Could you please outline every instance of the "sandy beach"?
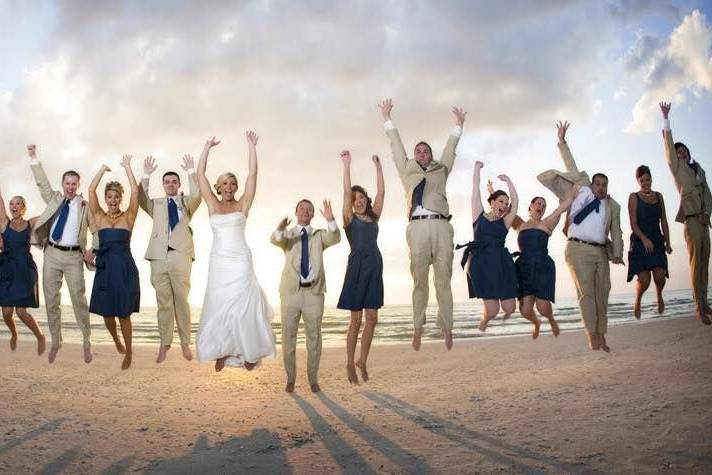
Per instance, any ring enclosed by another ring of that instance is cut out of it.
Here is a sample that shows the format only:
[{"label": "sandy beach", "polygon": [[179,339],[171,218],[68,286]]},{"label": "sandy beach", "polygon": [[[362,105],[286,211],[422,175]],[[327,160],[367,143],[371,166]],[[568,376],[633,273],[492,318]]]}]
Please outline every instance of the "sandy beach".
[{"label": "sandy beach", "polygon": [[712,330],[690,318],[617,326],[609,334],[612,354],[588,351],[581,332],[564,333],[557,339],[547,333],[534,342],[529,336],[459,341],[449,353],[441,343],[426,343],[418,354],[405,344],[374,346],[369,369],[371,381],[351,387],[345,378],[343,348],[324,349],[320,375],[323,392],[316,396],[307,390],[304,348],[299,349],[297,389],[293,395],[286,395],[280,355],[252,372],[229,368],[217,375],[210,366],[182,360],[179,349],[173,347],[165,364],[154,364],[154,347],[136,347],[133,368],[120,372],[120,358],[111,346],[95,345],[93,363],[83,364],[80,346],[65,344],[53,366],[36,354],[33,341],[24,337],[12,354],[7,340],[0,341],[0,377],[4,401],[0,415],[0,471],[12,473],[242,472],[344,473],[605,472],[671,472],[702,473],[712,471],[712,365],[709,358]]}]

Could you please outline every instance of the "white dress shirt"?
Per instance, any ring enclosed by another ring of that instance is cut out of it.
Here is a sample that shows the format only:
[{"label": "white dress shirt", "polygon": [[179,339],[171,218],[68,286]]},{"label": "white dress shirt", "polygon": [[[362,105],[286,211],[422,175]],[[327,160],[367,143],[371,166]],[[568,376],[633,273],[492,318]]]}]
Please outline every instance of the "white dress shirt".
[{"label": "white dress shirt", "polygon": [[69,211],[61,239],[57,241],[55,241],[51,238],[57,224],[59,215],[63,204],[60,207],[57,212],[50,230],[49,237],[51,242],[58,245],[70,247],[77,246],[79,245],[79,240],[80,224],[79,220],[80,208],[83,202],[83,198],[77,194],[69,203]]},{"label": "white dress shirt", "polygon": [[594,210],[579,224],[575,224],[573,220],[580,210],[590,203],[595,197],[590,187],[585,186],[580,189],[577,197],[572,202],[569,215],[570,222],[568,232],[569,237],[578,239],[584,241],[605,244],[607,240],[607,236],[605,226],[605,216],[607,203],[607,199],[601,199],[598,213]]}]

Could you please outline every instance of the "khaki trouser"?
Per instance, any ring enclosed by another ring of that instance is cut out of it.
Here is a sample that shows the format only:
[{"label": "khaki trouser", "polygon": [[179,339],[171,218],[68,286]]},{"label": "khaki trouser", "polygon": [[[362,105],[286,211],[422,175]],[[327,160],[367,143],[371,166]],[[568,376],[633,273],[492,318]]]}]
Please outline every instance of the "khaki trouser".
[{"label": "khaki trouser", "polygon": [[296,349],[298,325],[302,316],[304,320],[307,352],[307,372],[309,384],[318,384],[318,373],[320,361],[322,344],[321,328],[324,306],[324,294],[316,295],[311,293],[309,288],[301,288],[296,294],[281,296],[281,316],[283,361],[287,376],[287,383],[294,383],[296,379]]},{"label": "khaki trouser", "polygon": [[607,330],[607,315],[608,299],[611,287],[610,278],[610,269],[605,248],[572,241],[568,241],[565,251],[565,259],[569,267],[576,287],[581,314],[586,330],[590,333],[606,334]]},{"label": "khaki trouser", "polygon": [[414,284],[412,296],[414,327],[419,330],[426,322],[426,311],[429,295],[429,269],[432,264],[434,272],[434,282],[438,307],[437,324],[441,329],[451,331],[453,324],[453,300],[451,286],[452,266],[454,249],[453,242],[453,226],[445,219],[422,219],[410,221],[406,229],[406,237],[410,252],[410,269]]},{"label": "khaki trouser", "polygon": [[166,259],[151,260],[151,282],[156,292],[157,307],[157,320],[161,346],[169,346],[173,343],[174,329],[174,322],[177,327],[181,344],[189,345],[191,341],[191,311],[188,301],[188,297],[190,289],[190,279],[192,264],[191,256],[175,251],[168,251]]},{"label": "khaki trouser", "polygon": [[52,346],[57,346],[62,343],[61,328],[61,290],[63,278],[66,279],[77,325],[83,336],[83,344],[84,348],[90,347],[90,337],[91,331],[88,306],[85,293],[84,266],[82,255],[80,251],[63,251],[47,245],[44,253],[43,274],[43,290],[49,329],[52,341]]},{"label": "khaki trouser", "polygon": [[690,266],[690,274],[693,292],[697,307],[704,310],[709,306],[707,298],[707,292],[709,281],[710,237],[709,227],[701,223],[698,217],[688,217],[684,224],[684,234],[688,250]]}]

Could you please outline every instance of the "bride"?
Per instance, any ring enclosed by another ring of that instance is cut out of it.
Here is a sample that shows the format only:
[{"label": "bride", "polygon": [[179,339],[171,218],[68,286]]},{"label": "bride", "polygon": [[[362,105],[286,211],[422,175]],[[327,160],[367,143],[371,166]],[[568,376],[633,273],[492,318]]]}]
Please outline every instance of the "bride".
[{"label": "bride", "polygon": [[219,176],[214,188],[219,198],[212,191],[205,175],[209,150],[221,142],[213,137],[206,142],[199,161],[197,175],[201,195],[208,208],[213,240],[209,263],[207,287],[203,304],[197,341],[198,361],[215,361],[215,371],[221,371],[225,365],[242,366],[251,371],[261,358],[274,356],[274,339],[271,327],[272,311],[254,273],[252,255],[245,238],[246,220],[256,192],[257,172],[257,162],[256,145],[259,137],[251,130],[246,135],[249,147],[249,174],[246,180],[244,193],[238,200],[234,199],[238,188],[236,175],[228,172]]}]

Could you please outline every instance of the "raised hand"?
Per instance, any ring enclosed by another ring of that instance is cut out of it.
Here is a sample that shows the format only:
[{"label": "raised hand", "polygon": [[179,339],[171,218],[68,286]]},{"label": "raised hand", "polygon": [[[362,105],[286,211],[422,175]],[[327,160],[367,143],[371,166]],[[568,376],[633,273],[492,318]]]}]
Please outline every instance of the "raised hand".
[{"label": "raised hand", "polygon": [[181,168],[186,171],[193,170],[194,168],[194,159],[191,155],[187,154],[185,154],[182,159],[183,161],[183,165],[181,165]]},{"label": "raised hand", "polygon": [[375,166],[379,167],[381,166],[381,162],[379,156],[375,154],[372,156],[372,160]]},{"label": "raised hand", "polygon": [[671,103],[669,102],[660,102],[659,105],[660,108],[664,119],[668,120],[668,116],[671,108]]},{"label": "raised hand", "polygon": [[391,98],[388,98],[381,101],[378,105],[384,120],[385,121],[391,120],[391,112],[393,108],[393,103]]},{"label": "raised hand", "polygon": [[325,219],[329,222],[334,220],[334,217],[330,201],[328,200],[324,200],[323,203],[323,209],[320,209],[320,212]]},{"label": "raised hand", "polygon": [[291,222],[291,219],[287,217],[284,217],[280,222],[278,225],[277,229],[280,231],[284,231]]},{"label": "raised hand", "polygon": [[452,107],[452,111],[455,116],[456,120],[456,125],[460,127],[463,127],[467,112],[465,112],[462,108],[456,107]]},{"label": "raised hand", "polygon": [[342,161],[345,166],[350,166],[351,160],[351,158],[350,151],[346,150],[344,150],[340,153],[340,157]]},{"label": "raised hand", "polygon": [[28,155],[30,159],[36,159],[36,145],[34,144],[29,144],[28,146],[27,144],[27,149]]},{"label": "raised hand", "polygon": [[494,194],[495,191],[492,180],[490,179],[488,179],[487,184],[487,190],[490,195]]},{"label": "raised hand", "polygon": [[561,143],[565,143],[566,141],[565,139],[566,133],[570,125],[571,124],[567,121],[560,121],[556,124],[557,130],[557,135]]},{"label": "raised hand", "polygon": [[475,170],[483,168],[484,164],[483,162],[478,160],[478,161],[475,162]]},{"label": "raised hand", "polygon": [[125,168],[129,168],[131,165],[131,161],[134,155],[126,154],[122,156],[121,166]]},{"label": "raised hand", "polygon": [[255,132],[253,131],[247,131],[246,134],[246,138],[248,142],[248,144],[252,146],[256,146],[259,138]]},{"label": "raised hand", "polygon": [[510,183],[510,178],[505,174],[499,174],[497,178],[507,183]]},{"label": "raised hand", "polygon": [[150,175],[156,171],[157,170],[157,166],[155,163],[155,159],[151,156],[150,155],[145,158],[144,163],[144,174],[146,175]]},{"label": "raised hand", "polygon": [[214,135],[213,137],[207,140],[205,144],[205,148],[206,147],[209,149],[220,144],[221,141],[216,139]]}]

